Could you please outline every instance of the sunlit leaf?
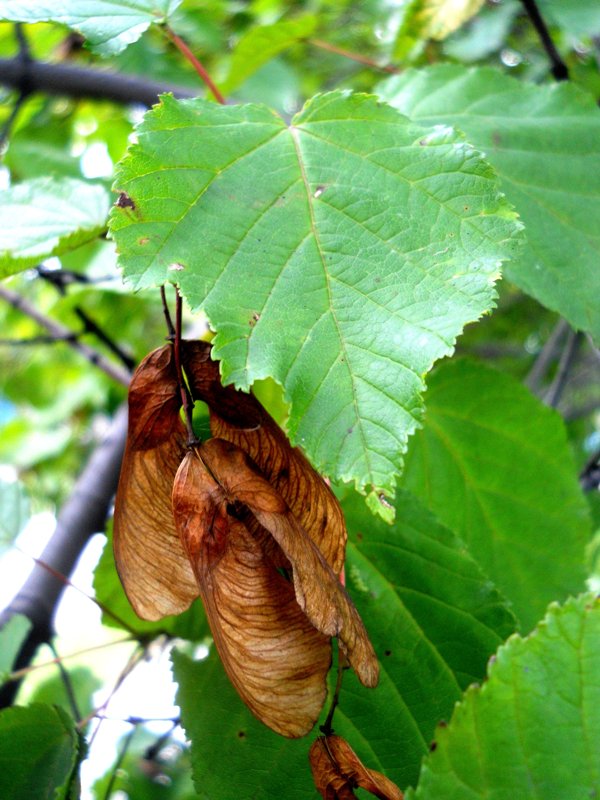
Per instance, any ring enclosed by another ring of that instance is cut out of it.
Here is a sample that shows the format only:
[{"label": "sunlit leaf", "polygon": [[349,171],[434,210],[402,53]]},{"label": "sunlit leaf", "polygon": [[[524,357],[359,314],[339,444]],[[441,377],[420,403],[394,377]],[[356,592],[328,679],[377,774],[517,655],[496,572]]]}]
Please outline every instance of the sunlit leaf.
[{"label": "sunlit leaf", "polygon": [[108,56],[119,53],[129,44],[136,41],[153,22],[162,22],[181,4],[182,0],[0,0],[0,19],[24,22],[38,22],[49,21],[64,24],[81,33],[88,41],[92,49],[101,55]]},{"label": "sunlit leaf", "polygon": [[221,89],[226,95],[233,91],[262,66],[270,60],[293,45],[301,39],[309,37],[315,29],[318,19],[312,15],[306,15],[294,19],[282,20],[270,25],[251,27],[235,46],[231,60],[227,77],[220,84]]},{"label": "sunlit leaf", "polygon": [[600,7],[596,0],[538,0],[540,11],[546,22],[562,27],[572,35],[582,37],[590,37],[600,32]]},{"label": "sunlit leaf", "polygon": [[110,199],[105,187],[73,179],[39,178],[17,184],[0,192],[0,212],[3,222],[0,232],[0,277],[5,277],[38,263],[46,258],[71,250],[95,238],[105,229]]},{"label": "sunlit leaf", "polygon": [[421,497],[443,521],[463,538],[474,557],[512,604],[525,632],[532,626],[552,599],[563,598],[584,588],[584,548],[591,535],[589,513],[577,476],[563,424],[557,414],[544,406],[513,378],[474,362],[460,361],[441,365],[429,380],[427,414],[423,431],[417,434],[408,455],[403,484]]},{"label": "sunlit leaf", "polygon": [[488,68],[468,69],[461,66],[446,64],[393,77],[380,87],[383,96],[403,113],[424,124],[451,124],[464,131],[468,140],[483,151],[500,176],[502,189],[525,223],[527,242],[519,258],[507,266],[506,272],[511,281],[545,305],[565,316],[574,327],[588,331],[600,341],[600,269],[600,230],[596,222],[600,215],[600,153],[597,144],[600,134],[600,112],[593,98],[576,87],[565,83],[550,85],[528,84]]},{"label": "sunlit leaf", "polygon": [[301,444],[318,469],[345,480],[354,479],[361,489],[373,488],[376,506],[379,493],[392,491],[407,439],[422,415],[423,376],[437,358],[450,352],[463,326],[491,307],[500,264],[512,250],[516,224],[512,212],[497,192],[495,177],[485,162],[451,130],[419,128],[371,97],[334,93],[315,97],[289,126],[269,109],[254,105],[221,108],[201,100],[179,102],[166,95],[137,130],[138,140],[120,166],[115,185],[136,207],[114,208],[112,227],[126,278],[137,288],[175,280],[194,310],[204,308],[217,332],[213,354],[222,360],[223,379],[245,389],[255,380],[270,375],[282,384],[292,404],[289,426],[293,442]]},{"label": "sunlit leaf", "polygon": [[600,792],[600,600],[586,596],[567,602],[563,608],[553,605],[535,631],[527,638],[514,637],[498,651],[497,657],[490,666],[487,681],[481,686],[472,686],[456,709],[448,726],[437,729],[435,750],[425,761],[417,791],[406,796],[412,800],[500,800],[504,798],[568,798],[572,800],[589,800]]}]

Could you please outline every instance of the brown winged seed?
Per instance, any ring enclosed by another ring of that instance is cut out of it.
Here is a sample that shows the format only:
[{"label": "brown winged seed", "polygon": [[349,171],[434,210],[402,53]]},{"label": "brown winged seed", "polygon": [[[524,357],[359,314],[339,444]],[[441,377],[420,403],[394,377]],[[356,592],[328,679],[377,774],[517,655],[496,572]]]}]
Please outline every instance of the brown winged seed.
[{"label": "brown winged seed", "polygon": [[356,797],[353,790],[358,787],[366,790],[381,800],[403,800],[403,794],[397,786],[384,775],[374,770],[367,769],[358,758],[350,746],[342,737],[335,735],[318,737],[310,748],[309,759],[316,788],[325,800],[351,800]]},{"label": "brown winged seed", "polygon": [[171,502],[172,487],[176,472],[185,454],[186,433],[179,416],[180,404],[172,348],[168,345],[149,354],[138,367],[132,379],[129,390],[129,428],[115,504],[113,541],[116,567],[128,598],[137,614],[143,619],[154,620],[184,611],[199,594],[196,580],[175,528]]}]

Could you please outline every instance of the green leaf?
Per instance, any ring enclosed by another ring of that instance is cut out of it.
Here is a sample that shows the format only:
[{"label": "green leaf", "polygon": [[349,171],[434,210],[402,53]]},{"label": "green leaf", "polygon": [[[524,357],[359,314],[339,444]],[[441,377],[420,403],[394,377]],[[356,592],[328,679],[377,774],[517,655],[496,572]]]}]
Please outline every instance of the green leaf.
[{"label": "green leaf", "polygon": [[600,7],[597,0],[538,0],[540,12],[547,23],[553,23],[575,36],[584,37],[590,37],[600,32]]},{"label": "green leaf", "polygon": [[288,127],[270,109],[255,105],[224,107],[198,100],[179,102],[166,95],[137,130],[138,140],[121,163],[115,186],[129,195],[136,208],[115,208],[111,223],[126,278],[137,288],[176,280],[193,310],[205,309],[216,332],[214,355],[221,360],[224,379],[246,390],[255,380],[270,376],[280,383],[292,405],[289,428],[293,441],[302,445],[318,469],[343,480],[354,480],[359,488],[391,492],[407,439],[422,417],[423,375],[439,357],[450,352],[464,324],[492,306],[500,263],[509,254],[517,227],[511,211],[497,192],[494,175],[480,156],[448,129],[431,130],[416,126],[371,96],[334,93],[315,97]]},{"label": "green leaf", "polygon": [[0,192],[0,214],[7,223],[0,231],[0,277],[5,277],[37,264],[43,259],[74,249],[98,236],[105,229],[110,200],[104,187],[72,179],[39,178],[21,183]]},{"label": "green leaf", "polygon": [[25,707],[14,706],[0,711],[0,797],[17,800],[66,800],[73,772],[76,765],[79,745],[78,735],[73,721],[61,708],[38,704]]},{"label": "green leaf", "polygon": [[206,637],[210,633],[202,605],[200,600],[196,600],[186,612],[176,616],[168,616],[156,622],[151,622],[138,618],[127,599],[116,570],[112,545],[112,524],[108,531],[108,539],[94,574],[94,589],[96,598],[113,614],[102,612],[102,623],[107,626],[135,632],[140,635],[159,635],[163,633],[176,637],[198,641]]},{"label": "green leaf", "polygon": [[191,758],[194,783],[199,797],[208,800],[225,800],[238,795],[243,786],[245,800],[259,800],[263,798],[292,797],[296,800],[314,800],[314,788],[308,762],[308,739],[290,740],[279,736],[254,718],[242,702],[228,680],[216,652],[212,652],[207,659],[195,662],[175,649],[172,655],[174,677],[179,685],[176,701],[181,710],[182,724],[192,744]]},{"label": "green leaf", "polygon": [[[336,729],[349,740],[368,765],[381,770],[401,786],[416,780],[420,763],[439,720],[450,716],[454,704],[468,685],[484,676],[487,660],[515,629],[516,621],[503,598],[473,560],[461,541],[408,493],[400,491],[396,506],[396,523],[394,527],[372,517],[358,497],[350,497],[342,503],[350,535],[346,573],[348,585],[379,658],[382,676],[376,691],[364,689],[351,673],[345,676],[340,711],[336,713]],[[403,757],[398,758],[399,742]]]},{"label": "green leaf", "polygon": [[473,686],[458,706],[448,727],[439,729],[436,734],[436,749],[425,761],[417,790],[406,795],[406,800],[505,800],[509,798],[543,798],[547,800],[588,800],[600,794],[600,696],[598,680],[600,673],[600,603],[598,599],[585,596],[568,602],[563,608],[553,605],[534,633],[527,638],[513,637],[499,651],[489,670],[488,679],[482,687]]},{"label": "green leaf", "polygon": [[403,485],[420,496],[435,513],[466,542],[473,556],[511,602],[524,630],[529,630],[552,599],[561,599],[583,588],[585,546],[591,535],[589,510],[580,488],[562,420],[555,412],[545,407],[514,379],[478,363],[461,360],[443,364],[431,377],[427,394],[428,404],[424,429],[418,433],[407,456]]},{"label": "green leaf", "polygon": [[[397,503],[397,524],[393,527],[372,518],[361,499],[353,493],[343,503],[351,540],[346,571],[348,587],[369,632],[381,665],[380,685],[374,690],[364,689],[350,672],[346,673],[334,728],[347,738],[367,765],[385,772],[400,785],[416,779],[421,761],[439,718],[448,717],[465,686],[484,675],[487,659],[514,629],[515,621],[503,600],[466,551],[463,544],[408,493],[401,493]],[[175,676],[181,686],[177,701],[181,708],[183,723],[192,744],[192,761],[197,791],[213,800],[231,797],[231,787],[245,785],[249,797],[311,797],[306,758],[308,745],[283,740],[252,717],[228,682],[217,656],[195,663],[178,652],[174,656]],[[400,742],[403,758],[397,757]]]},{"label": "green leaf", "polygon": [[220,87],[224,94],[229,94],[267,62],[290,47],[301,39],[311,36],[315,29],[318,19],[313,15],[307,15],[289,20],[283,20],[270,25],[250,27],[237,44],[233,52],[227,77],[220,83]]},{"label": "green leaf", "polygon": [[22,484],[17,481],[12,482],[0,481],[0,554],[5,550],[10,548],[29,520],[30,514],[29,498]]},{"label": "green leaf", "polygon": [[442,40],[476,14],[484,4],[485,0],[419,0],[413,3],[403,25],[415,38]]},{"label": "green leaf", "polygon": [[19,614],[15,614],[0,630],[0,683],[3,683],[12,670],[15,659],[32,626],[31,622],[26,616]]},{"label": "green leaf", "polygon": [[484,151],[501,178],[502,189],[525,223],[527,242],[521,257],[505,270],[510,280],[548,307],[559,312],[576,328],[588,331],[600,342],[600,269],[600,229],[596,222],[600,216],[600,113],[593,98],[568,83],[538,86],[521,82],[488,68],[466,69],[457,65],[441,65],[429,69],[408,72],[392,78],[381,86],[382,95],[403,113],[424,124],[452,124],[463,130],[471,143]]},{"label": "green leaf", "polygon": [[[70,682],[73,689],[73,694],[80,714],[83,718],[94,711],[93,694],[103,688],[103,682],[88,666],[73,666],[70,662],[67,668]],[[51,674],[44,678],[33,690],[26,700],[30,703],[41,703],[60,706],[66,711],[72,712],[72,701],[67,692],[64,679],[57,669]]]},{"label": "green leaf", "polygon": [[0,19],[24,22],[54,22],[66,25],[81,33],[88,41],[91,48],[100,55],[107,56],[114,55],[122,51],[127,45],[137,41],[153,22],[158,23],[162,22],[181,4],[182,0],[0,0]]}]

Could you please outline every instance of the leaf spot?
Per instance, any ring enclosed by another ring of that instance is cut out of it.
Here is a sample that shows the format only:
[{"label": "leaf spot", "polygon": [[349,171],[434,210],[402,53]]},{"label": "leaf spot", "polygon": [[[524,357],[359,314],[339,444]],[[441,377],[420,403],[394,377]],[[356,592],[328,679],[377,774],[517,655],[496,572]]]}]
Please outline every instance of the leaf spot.
[{"label": "leaf spot", "polygon": [[185,266],[182,264],[176,262],[171,264],[170,264],[168,268],[168,271],[181,271],[185,270]]},{"label": "leaf spot", "polygon": [[250,327],[254,327],[256,324],[260,319],[260,314],[256,312],[254,313],[253,313],[251,318],[249,322]]},{"label": "leaf spot", "polygon": [[129,195],[125,192],[120,192],[120,193],[114,205],[119,208],[130,208],[133,210],[137,209],[135,203]]},{"label": "leaf spot", "polygon": [[313,195],[315,199],[318,199],[324,192],[326,187],[324,185],[320,185],[316,187],[316,188]]}]

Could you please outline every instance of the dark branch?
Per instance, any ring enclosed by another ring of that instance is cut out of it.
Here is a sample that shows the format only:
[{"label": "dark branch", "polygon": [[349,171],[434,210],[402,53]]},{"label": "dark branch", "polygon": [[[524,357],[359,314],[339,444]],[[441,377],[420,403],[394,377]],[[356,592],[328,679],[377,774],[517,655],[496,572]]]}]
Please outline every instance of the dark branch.
[{"label": "dark branch", "polygon": [[570,375],[571,370],[576,359],[583,339],[583,333],[570,330],[569,334],[561,357],[556,375],[544,399],[547,404],[554,408],[558,406],[561,397]]},{"label": "dark branch", "polygon": [[[127,425],[127,412],[123,407],[115,417],[107,437],[92,454],[71,495],[58,516],[55,532],[41,555],[41,560],[52,567],[57,573],[67,576],[71,573],[86,543],[93,534],[104,530],[106,516],[116,489],[125,442]],[[37,563],[28,578],[10,604],[0,615],[0,627],[4,626],[15,614],[24,614],[32,623],[32,629],[20,652],[15,665],[16,670],[28,665],[40,644],[49,641],[52,633],[52,618],[65,584],[51,572]],[[18,687],[18,682],[12,682],[0,688],[0,708],[11,705]]]},{"label": "dark branch", "polygon": [[540,13],[535,0],[522,0],[523,5],[540,38],[546,52],[551,63],[551,70],[554,77],[557,81],[567,80],[569,76],[568,68],[562,59],[553,42],[548,29],[544,20]]},{"label": "dark branch", "polygon": [[114,72],[63,64],[53,64],[31,60],[25,61],[19,56],[9,59],[0,59],[0,84],[21,91],[26,82],[29,91],[78,98],[94,98],[108,100],[124,104],[140,104],[148,107],[156,103],[158,94],[169,92],[180,98],[197,96],[197,92],[185,87],[149,80],[135,76],[118,74]]}]

